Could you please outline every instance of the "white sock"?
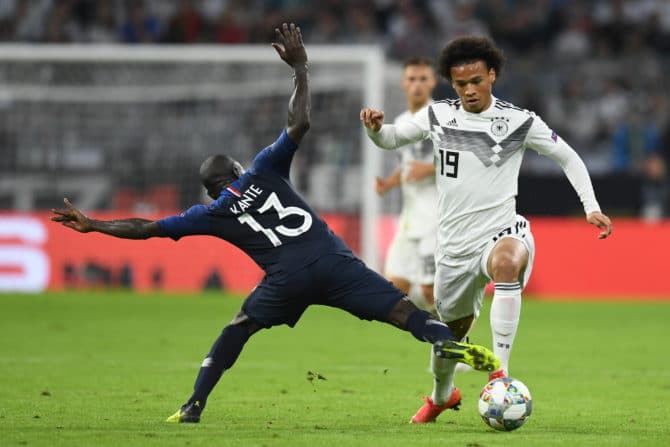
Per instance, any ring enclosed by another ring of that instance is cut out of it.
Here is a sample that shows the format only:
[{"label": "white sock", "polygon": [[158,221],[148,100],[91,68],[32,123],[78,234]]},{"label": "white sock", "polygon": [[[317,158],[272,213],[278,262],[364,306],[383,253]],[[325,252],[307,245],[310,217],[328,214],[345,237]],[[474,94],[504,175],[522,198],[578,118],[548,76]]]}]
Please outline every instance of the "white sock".
[{"label": "white sock", "polygon": [[493,338],[493,350],[500,360],[502,369],[509,373],[509,360],[512,347],[518,326],[521,307],[521,286],[519,282],[514,282],[510,283],[495,283],[495,289],[490,314],[490,319]]},{"label": "white sock", "polygon": [[434,386],[431,398],[432,398],[434,404],[438,405],[446,403],[450,397],[454,387],[454,377],[457,363],[453,360],[437,357],[431,348],[431,366],[434,377]]}]

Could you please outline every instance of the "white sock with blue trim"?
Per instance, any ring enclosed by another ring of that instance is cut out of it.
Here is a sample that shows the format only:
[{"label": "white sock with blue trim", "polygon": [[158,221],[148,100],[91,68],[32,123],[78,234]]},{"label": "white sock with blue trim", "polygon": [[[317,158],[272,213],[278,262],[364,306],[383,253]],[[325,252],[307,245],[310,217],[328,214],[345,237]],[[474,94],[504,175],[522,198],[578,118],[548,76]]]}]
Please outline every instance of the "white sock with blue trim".
[{"label": "white sock with blue trim", "polygon": [[513,282],[509,283],[495,283],[495,289],[490,314],[490,319],[493,338],[493,351],[497,355],[501,362],[501,368],[508,372],[509,370],[509,361],[512,347],[518,327],[521,307],[521,286],[519,282]]}]

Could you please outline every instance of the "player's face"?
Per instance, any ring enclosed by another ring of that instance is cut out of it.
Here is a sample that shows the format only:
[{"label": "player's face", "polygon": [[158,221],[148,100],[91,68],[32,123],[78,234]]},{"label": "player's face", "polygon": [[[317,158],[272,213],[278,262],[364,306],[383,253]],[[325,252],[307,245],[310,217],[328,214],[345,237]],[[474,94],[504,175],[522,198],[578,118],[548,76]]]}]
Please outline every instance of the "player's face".
[{"label": "player's face", "polygon": [[408,65],[404,70],[402,80],[402,86],[406,94],[407,101],[414,106],[421,107],[428,102],[436,85],[436,80],[433,68],[429,66],[421,65]]},{"label": "player's face", "polygon": [[485,61],[477,61],[475,62],[451,67],[451,72],[452,86],[460,98],[465,110],[472,113],[479,113],[488,108],[492,101],[492,87],[496,78],[495,70],[487,68]]}]

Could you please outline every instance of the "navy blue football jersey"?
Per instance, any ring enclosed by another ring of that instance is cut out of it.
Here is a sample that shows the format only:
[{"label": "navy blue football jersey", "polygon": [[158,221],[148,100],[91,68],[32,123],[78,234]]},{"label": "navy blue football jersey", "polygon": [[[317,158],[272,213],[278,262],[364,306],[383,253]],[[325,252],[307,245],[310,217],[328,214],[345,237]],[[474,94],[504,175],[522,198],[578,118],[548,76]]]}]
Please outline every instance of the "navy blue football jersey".
[{"label": "navy blue football jersey", "polygon": [[292,141],[284,130],[278,139],[255,157],[252,167],[221,193],[218,199],[209,206],[195,205],[180,215],[168,217],[157,222],[165,234],[175,240],[187,235],[209,235],[224,239],[244,251],[268,274],[291,273],[327,254],[340,254],[353,257],[351,250],[330,229],[293,188],[289,180],[289,171],[293,156],[298,146]]}]

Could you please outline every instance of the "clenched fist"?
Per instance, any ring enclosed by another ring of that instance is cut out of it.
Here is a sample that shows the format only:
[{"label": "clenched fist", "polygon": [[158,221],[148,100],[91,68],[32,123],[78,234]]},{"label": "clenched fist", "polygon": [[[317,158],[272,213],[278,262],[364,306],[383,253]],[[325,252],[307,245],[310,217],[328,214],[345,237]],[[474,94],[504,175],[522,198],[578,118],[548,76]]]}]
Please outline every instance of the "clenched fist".
[{"label": "clenched fist", "polygon": [[384,121],[384,112],[380,110],[367,108],[361,110],[360,115],[360,119],[365,127],[374,131],[377,132],[381,129]]}]

